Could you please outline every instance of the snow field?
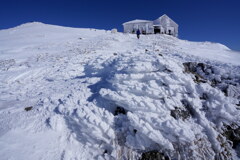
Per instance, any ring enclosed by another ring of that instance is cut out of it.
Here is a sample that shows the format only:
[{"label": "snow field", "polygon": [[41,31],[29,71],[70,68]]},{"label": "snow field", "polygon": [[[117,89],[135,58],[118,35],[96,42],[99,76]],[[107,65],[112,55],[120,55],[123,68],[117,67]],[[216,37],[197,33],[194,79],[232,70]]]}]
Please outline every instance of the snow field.
[{"label": "snow field", "polygon": [[[0,45],[0,138],[0,154],[3,159],[89,159],[138,159],[144,151],[158,150],[175,160],[179,157],[187,159],[227,159],[233,157],[237,160],[237,156],[223,133],[226,125],[240,125],[240,113],[236,106],[239,101],[239,53],[233,52],[221,44],[209,43],[197,43],[180,40],[166,35],[155,35],[141,36],[140,40],[136,39],[135,35],[117,33],[112,35],[109,31],[103,31],[91,29],[76,29],[47,25],[40,23],[30,23],[12,29],[0,31],[0,42],[4,45]],[[211,66],[204,71],[198,68],[196,73],[187,72],[183,64],[189,61],[206,63]],[[124,108],[127,114],[115,114],[117,107]],[[206,84],[195,79],[198,74],[206,80]],[[33,109],[27,112],[23,109],[32,105]],[[222,91],[227,87],[227,95]]]}]

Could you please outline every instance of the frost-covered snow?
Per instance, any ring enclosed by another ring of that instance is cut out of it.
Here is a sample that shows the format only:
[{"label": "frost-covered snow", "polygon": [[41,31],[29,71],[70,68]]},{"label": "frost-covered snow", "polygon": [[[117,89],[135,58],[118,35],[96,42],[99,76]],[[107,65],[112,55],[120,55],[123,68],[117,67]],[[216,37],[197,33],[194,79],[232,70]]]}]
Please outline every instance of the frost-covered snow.
[{"label": "frost-covered snow", "polygon": [[[138,159],[144,152],[156,150],[173,159],[240,159],[240,147],[239,143],[234,142],[233,147],[227,134],[240,128],[240,53],[232,50],[221,44],[208,42],[191,42],[166,35],[142,35],[139,40],[132,34],[113,33],[103,30],[70,28],[50,25],[35,22],[4,30],[0,30],[0,153],[0,159],[22,160],[31,159],[57,160],[62,159],[66,160],[75,159],[83,160],[104,159]],[[27,112],[26,107],[33,107]],[[118,110],[126,114],[119,114]]]},{"label": "frost-covered snow", "polygon": [[145,20],[135,19],[137,20],[134,20],[123,23],[123,25],[126,24],[139,23],[146,23],[151,22],[153,21]]}]

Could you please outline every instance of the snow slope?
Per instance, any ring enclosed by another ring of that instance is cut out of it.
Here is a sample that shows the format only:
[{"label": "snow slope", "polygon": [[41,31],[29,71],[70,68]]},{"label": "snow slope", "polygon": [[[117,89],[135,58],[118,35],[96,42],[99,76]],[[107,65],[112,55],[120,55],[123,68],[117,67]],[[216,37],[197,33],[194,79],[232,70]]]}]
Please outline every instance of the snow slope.
[{"label": "snow slope", "polygon": [[[0,30],[0,155],[3,160],[11,159],[22,160],[30,159],[63,160],[77,159],[81,160],[104,159],[139,159],[145,152],[156,150],[163,155],[172,159],[240,159],[240,148],[239,141],[230,141],[228,134],[233,133],[239,133],[240,119],[239,103],[240,95],[240,53],[231,50],[221,44],[206,42],[191,42],[179,39],[166,35],[151,35],[143,36],[138,40],[135,35],[118,33],[113,34],[109,31],[90,29],[82,29],[63,27],[34,22],[5,30]],[[26,107],[32,107],[31,111],[25,111]],[[235,139],[240,138],[239,135],[235,135]]]}]

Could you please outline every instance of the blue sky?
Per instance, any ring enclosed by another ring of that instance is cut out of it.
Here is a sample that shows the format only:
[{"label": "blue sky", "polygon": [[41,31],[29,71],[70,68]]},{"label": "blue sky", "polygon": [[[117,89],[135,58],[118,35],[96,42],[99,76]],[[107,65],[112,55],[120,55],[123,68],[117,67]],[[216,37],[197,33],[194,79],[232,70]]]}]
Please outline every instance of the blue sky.
[{"label": "blue sky", "polygon": [[164,14],[166,14],[176,22],[179,24],[179,38],[194,41],[207,41],[223,43],[232,49],[240,51],[240,0],[137,0],[73,0],[0,0],[0,29],[4,29],[16,26],[23,23],[34,21],[65,26],[85,28],[110,29],[116,28],[122,32],[122,23],[135,19],[140,19],[153,20]]}]

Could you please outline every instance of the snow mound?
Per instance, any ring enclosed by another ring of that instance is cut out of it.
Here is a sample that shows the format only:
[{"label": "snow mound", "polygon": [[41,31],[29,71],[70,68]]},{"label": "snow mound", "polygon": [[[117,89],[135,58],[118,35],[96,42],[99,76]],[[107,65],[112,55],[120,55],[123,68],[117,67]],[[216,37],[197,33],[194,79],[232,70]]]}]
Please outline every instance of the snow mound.
[{"label": "snow mound", "polygon": [[49,25],[35,22],[0,31],[0,148],[0,155],[2,159],[42,159],[46,160],[71,159],[87,160],[116,159],[151,159],[155,158],[176,159],[202,159],[206,160],[225,159],[239,159],[240,137],[240,53],[229,50],[225,45],[206,42],[193,42],[182,40],[166,35],[141,35],[139,41],[135,35],[118,33],[113,34],[109,31],[90,29],[80,29]]},{"label": "snow mound", "polygon": [[[189,158],[213,159],[217,157],[222,157],[224,154],[222,144],[226,144],[228,148],[227,141],[222,134],[225,125],[230,125],[235,124],[239,126],[240,119],[239,118],[240,114],[235,105],[229,103],[229,99],[223,95],[221,91],[216,89],[207,83],[195,83],[191,76],[185,73],[182,64],[170,58],[160,56],[150,55],[140,56],[131,54],[117,59],[112,67],[113,73],[107,80],[111,85],[111,88],[101,89],[100,93],[103,98],[123,108],[128,111],[124,124],[128,120],[128,129],[125,128],[124,134],[126,134],[125,143],[129,148],[137,150],[160,150],[172,158],[182,157],[186,156]],[[186,119],[183,115],[176,113],[179,117],[172,116],[177,109],[184,110],[188,115]],[[207,94],[207,99],[200,98],[203,94]],[[133,135],[133,129],[138,131]],[[204,148],[200,149],[202,144]],[[197,147],[201,150],[196,150]],[[127,130],[128,134],[125,133]]]},{"label": "snow mound", "polygon": [[25,23],[20,25],[16,27],[13,28],[19,28],[20,29],[21,28],[25,28],[39,26],[37,27],[47,25],[41,22],[28,22],[30,23]]}]

